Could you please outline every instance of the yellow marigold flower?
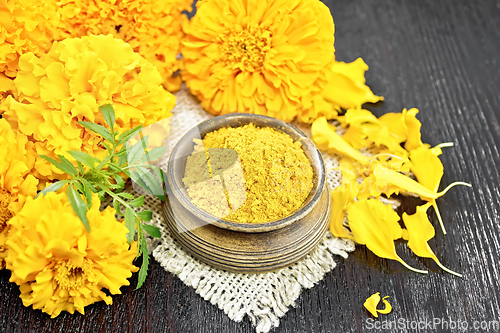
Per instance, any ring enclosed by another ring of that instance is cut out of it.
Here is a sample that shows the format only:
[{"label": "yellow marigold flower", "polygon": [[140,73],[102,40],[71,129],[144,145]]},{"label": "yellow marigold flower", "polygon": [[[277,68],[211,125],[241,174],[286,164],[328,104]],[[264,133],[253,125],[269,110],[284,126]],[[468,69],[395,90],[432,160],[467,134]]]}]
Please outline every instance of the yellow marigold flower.
[{"label": "yellow marigold flower", "polygon": [[[1,42],[0,49],[0,73],[4,73],[7,77],[14,78],[19,70],[18,63],[19,57],[28,52],[34,52],[35,54],[40,55],[47,51],[52,42],[52,25],[57,22],[56,7],[55,1],[49,0],[0,0],[0,38]],[[5,86],[0,83],[0,91],[5,91]]]},{"label": "yellow marigold flower", "polygon": [[171,92],[179,89],[181,82],[180,76],[172,77],[173,73],[179,69],[179,63],[177,59],[180,49],[180,42],[184,35],[181,26],[183,21],[188,19],[181,11],[191,9],[192,0],[115,0],[111,1],[89,0],[64,0],[59,3],[58,13],[62,16],[56,34],[56,40],[74,37],[80,37],[90,35],[111,34],[115,37],[123,40],[131,45],[133,49],[154,65],[159,71],[162,76],[165,87]]},{"label": "yellow marigold flower", "polygon": [[[157,69],[132,49],[130,45],[109,35],[102,35],[68,39],[55,43],[48,53],[39,57],[31,53],[24,54],[19,60],[20,70],[14,82],[17,97],[9,96],[0,108],[5,111],[4,117],[26,135],[33,137],[37,154],[43,154],[54,158],[56,154],[63,155],[72,160],[66,151],[79,150],[100,157],[106,151],[99,145],[101,138],[79,125],[77,121],[84,120],[106,125],[98,106],[111,103],[115,108],[117,128],[122,131],[141,125],[147,126],[170,116],[170,112],[175,103],[175,97],[163,89],[161,76]],[[59,170],[40,158],[36,162],[36,176],[51,179],[62,176]]]},{"label": "yellow marigold flower", "polygon": [[[139,269],[132,264],[137,252],[137,244],[132,242],[130,249],[125,237],[128,231],[124,224],[116,221],[114,208],[109,207],[100,213],[98,205],[94,205],[87,214],[90,224],[90,232],[88,232],[74,212],[65,193],[51,193],[36,199],[28,198],[22,210],[8,222],[11,229],[7,243],[9,250],[6,260],[7,267],[12,273],[10,280],[20,286],[21,298],[25,306],[32,305],[34,309],[40,309],[53,317],[58,316],[61,311],[84,313],[84,307],[92,303],[103,300],[110,305],[113,299],[101,289],[106,288],[111,294],[120,294],[120,286],[129,285],[128,278]],[[98,200],[95,196],[93,202]]]},{"label": "yellow marigold flower", "polygon": [[32,150],[26,136],[21,133],[13,131],[5,119],[0,119],[0,223],[0,269],[4,268],[5,264],[4,260],[7,255],[7,249],[5,245],[8,235],[8,222],[20,209],[24,203],[27,197],[32,197],[36,195],[38,181],[34,176],[29,174],[34,162],[33,150]]},{"label": "yellow marigold flower", "polygon": [[199,98],[203,107],[212,114],[217,115],[233,112],[244,112],[267,115],[289,121],[297,117],[310,118],[300,114],[314,107],[314,97],[320,93],[327,83],[327,72],[334,58],[334,26],[332,17],[327,7],[318,0],[299,0],[295,1],[279,0],[249,1],[234,0],[206,0],[197,2],[197,14],[182,26],[187,36],[182,42],[183,66],[182,76],[192,93]]}]

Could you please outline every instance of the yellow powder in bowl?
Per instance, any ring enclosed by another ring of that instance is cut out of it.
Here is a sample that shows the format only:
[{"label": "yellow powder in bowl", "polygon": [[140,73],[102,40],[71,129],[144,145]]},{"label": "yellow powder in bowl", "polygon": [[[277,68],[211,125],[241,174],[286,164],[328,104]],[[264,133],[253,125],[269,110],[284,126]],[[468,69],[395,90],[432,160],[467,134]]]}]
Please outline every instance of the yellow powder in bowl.
[{"label": "yellow powder in bowl", "polygon": [[300,141],[294,141],[289,135],[269,127],[258,127],[251,123],[240,127],[224,128],[206,134],[203,140],[195,140],[194,152],[187,158],[183,182],[194,205],[219,218],[240,223],[262,223],[284,218],[299,209],[308,196],[313,184],[313,170],[308,159],[305,155]]}]

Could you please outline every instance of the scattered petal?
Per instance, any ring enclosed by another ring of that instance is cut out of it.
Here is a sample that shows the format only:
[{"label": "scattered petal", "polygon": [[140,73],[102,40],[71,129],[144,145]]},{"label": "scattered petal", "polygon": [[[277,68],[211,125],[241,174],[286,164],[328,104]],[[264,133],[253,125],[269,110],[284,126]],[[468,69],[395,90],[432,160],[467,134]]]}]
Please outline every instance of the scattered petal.
[{"label": "scattered petal", "polygon": [[379,292],[377,292],[366,299],[364,306],[375,318],[378,318],[378,313],[384,314],[388,314],[392,311],[392,307],[390,303],[386,300],[389,296],[385,296],[383,299],[383,304],[384,302],[385,308],[383,309],[377,309],[377,305],[379,304],[381,298]]},{"label": "scattered petal", "polygon": [[397,213],[393,211],[390,205],[385,205],[378,200],[363,200],[352,203],[350,207],[348,213],[349,226],[356,242],[365,245],[375,254],[380,257],[398,261],[411,270],[417,272],[426,274],[428,271],[419,270],[411,267],[407,264],[397,255],[395,247],[394,240],[402,238],[402,229],[398,223],[399,217]]},{"label": "scattered petal", "polygon": [[432,203],[428,203],[418,207],[416,213],[412,215],[408,215],[407,213],[403,213],[403,220],[407,230],[408,230],[408,245],[415,254],[422,257],[432,258],[442,269],[451,274],[461,277],[463,276],[443,266],[437,258],[428,244],[428,241],[435,236],[435,231],[429,220],[426,212]]},{"label": "scattered petal", "polygon": [[328,123],[325,117],[321,117],[314,121],[311,127],[312,139],[319,149],[327,152],[340,154],[342,156],[348,156],[363,164],[369,164],[370,158],[362,154],[350,145],[339,135],[335,132],[335,127],[329,124]]}]

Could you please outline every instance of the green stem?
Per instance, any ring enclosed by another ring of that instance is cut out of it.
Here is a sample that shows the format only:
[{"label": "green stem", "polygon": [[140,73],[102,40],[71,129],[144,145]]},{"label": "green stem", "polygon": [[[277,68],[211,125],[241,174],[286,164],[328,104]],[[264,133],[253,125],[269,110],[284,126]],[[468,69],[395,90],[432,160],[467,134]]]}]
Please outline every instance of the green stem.
[{"label": "green stem", "polygon": [[[138,241],[139,245],[141,241],[142,241],[143,235],[141,223],[143,222],[132,207],[125,201],[120,197],[114,193],[108,188],[105,186],[100,185],[102,184],[98,184],[98,186],[114,199],[127,208],[131,209],[133,213],[134,217],[138,222],[136,222]],[[140,254],[140,252],[138,252],[138,257]]]},{"label": "green stem", "polygon": [[113,130],[113,145],[112,152],[97,166],[97,169],[101,170],[103,166],[104,167],[115,155],[117,146],[116,143],[116,134]]}]

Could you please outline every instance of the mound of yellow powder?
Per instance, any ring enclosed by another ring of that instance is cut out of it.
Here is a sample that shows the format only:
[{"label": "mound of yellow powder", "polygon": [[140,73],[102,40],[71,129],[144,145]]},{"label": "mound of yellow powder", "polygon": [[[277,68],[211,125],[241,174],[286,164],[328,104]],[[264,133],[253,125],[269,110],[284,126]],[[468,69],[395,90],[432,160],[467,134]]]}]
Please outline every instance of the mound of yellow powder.
[{"label": "mound of yellow powder", "polygon": [[196,139],[193,153],[187,159],[183,181],[193,204],[211,214],[229,221],[244,223],[263,223],[286,217],[300,208],[313,186],[313,170],[304,152],[300,141],[295,141],[288,135],[269,127],[258,127],[251,123],[244,126],[233,128],[223,128],[207,134],[202,141]]}]

